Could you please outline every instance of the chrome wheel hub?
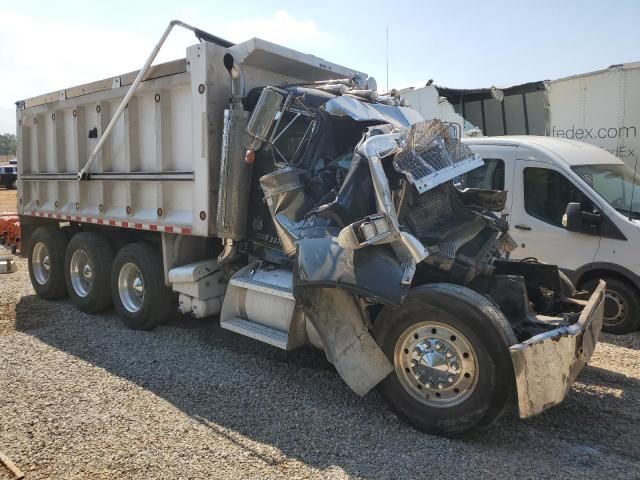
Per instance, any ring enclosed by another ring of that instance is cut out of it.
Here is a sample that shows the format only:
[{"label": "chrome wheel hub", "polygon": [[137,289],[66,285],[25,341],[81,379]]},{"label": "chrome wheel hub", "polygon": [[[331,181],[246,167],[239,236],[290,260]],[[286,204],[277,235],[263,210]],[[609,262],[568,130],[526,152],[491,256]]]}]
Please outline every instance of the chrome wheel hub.
[{"label": "chrome wheel hub", "polygon": [[85,250],[79,249],[73,252],[70,263],[70,277],[72,286],[76,294],[81,297],[86,297],[89,293],[91,289],[93,280],[92,269],[88,255]]},{"label": "chrome wheel hub", "polygon": [[626,308],[626,304],[623,297],[618,292],[611,290],[606,290],[605,297],[605,303],[603,324],[610,326],[617,325],[623,322],[626,316],[627,309]]},{"label": "chrome wheel hub", "polygon": [[142,308],[144,300],[144,280],[140,271],[136,265],[132,263],[125,263],[122,267],[118,276],[118,290],[121,301],[126,310],[132,313],[136,313]]},{"label": "chrome wheel hub", "polygon": [[50,269],[50,258],[47,246],[43,242],[38,242],[34,247],[32,254],[32,268],[35,279],[40,285],[45,285],[49,279]]},{"label": "chrome wheel hub", "polygon": [[394,361],[397,377],[404,388],[415,398],[421,402],[434,407],[449,407],[459,404],[471,395],[477,383],[478,369],[476,354],[468,340],[456,329],[448,325],[437,322],[423,322],[412,326],[401,335],[396,344],[394,355]]}]

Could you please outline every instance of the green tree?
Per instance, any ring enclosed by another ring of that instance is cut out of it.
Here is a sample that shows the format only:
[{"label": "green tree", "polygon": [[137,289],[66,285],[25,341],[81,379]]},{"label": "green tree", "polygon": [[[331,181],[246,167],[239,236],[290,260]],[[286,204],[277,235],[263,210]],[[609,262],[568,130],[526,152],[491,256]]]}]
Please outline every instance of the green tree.
[{"label": "green tree", "polygon": [[0,134],[0,155],[16,155],[16,136],[13,134],[7,133],[5,134]]}]

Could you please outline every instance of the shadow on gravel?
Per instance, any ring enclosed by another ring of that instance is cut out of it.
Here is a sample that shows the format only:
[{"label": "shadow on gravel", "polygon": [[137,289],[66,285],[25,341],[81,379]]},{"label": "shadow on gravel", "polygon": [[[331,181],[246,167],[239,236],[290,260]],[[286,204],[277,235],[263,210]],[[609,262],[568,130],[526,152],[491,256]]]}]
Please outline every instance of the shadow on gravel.
[{"label": "shadow on gravel", "polygon": [[623,335],[601,334],[599,341],[601,343],[606,343],[620,347],[625,348],[636,350],[640,350],[640,331],[636,331],[631,333]]},{"label": "shadow on gravel", "polygon": [[[347,388],[321,352],[307,347],[287,353],[221,329],[215,320],[204,322],[176,315],[169,324],[150,332],[127,331],[112,311],[95,317],[80,313],[68,302],[44,302],[34,296],[26,296],[16,305],[16,328],[50,345],[139,385],[161,397],[211,429],[213,433],[241,446],[256,460],[272,465],[282,462],[282,455],[271,455],[246,444],[246,438],[275,447],[287,456],[319,469],[338,466],[351,475],[369,479],[402,478],[440,475],[447,478],[453,474],[442,460],[443,456],[460,459],[460,470],[455,474],[465,477],[495,477],[525,471],[527,475],[554,474],[554,462],[562,465],[565,473],[599,476],[609,471],[611,459],[600,454],[611,454],[636,462],[640,459],[640,446],[635,437],[640,382],[599,368],[587,368],[564,404],[526,422],[518,420],[514,409],[490,429],[463,440],[452,440],[421,434],[400,421],[388,410],[375,392],[361,399]],[[500,465],[501,470],[492,472],[494,465]]]}]

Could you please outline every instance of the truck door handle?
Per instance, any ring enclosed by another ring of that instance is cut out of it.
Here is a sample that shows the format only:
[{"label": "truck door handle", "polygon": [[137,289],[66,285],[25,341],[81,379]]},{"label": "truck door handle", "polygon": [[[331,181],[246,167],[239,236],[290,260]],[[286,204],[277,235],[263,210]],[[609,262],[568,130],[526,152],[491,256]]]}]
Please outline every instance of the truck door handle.
[{"label": "truck door handle", "polygon": [[515,228],[522,230],[530,231],[533,229],[527,225],[521,224],[517,224],[519,225],[515,225]]}]

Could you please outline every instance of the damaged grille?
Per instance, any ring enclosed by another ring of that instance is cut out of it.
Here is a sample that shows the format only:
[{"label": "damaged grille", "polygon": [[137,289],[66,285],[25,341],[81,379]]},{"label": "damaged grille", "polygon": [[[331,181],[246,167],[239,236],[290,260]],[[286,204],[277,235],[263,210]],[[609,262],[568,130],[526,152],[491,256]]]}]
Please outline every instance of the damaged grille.
[{"label": "damaged grille", "polygon": [[402,148],[395,156],[393,160],[394,168],[399,172],[404,174],[420,193],[422,193],[484,164],[483,160],[477,155],[472,153],[470,149],[459,141],[450,131],[451,127],[445,123],[437,120],[415,124],[409,128],[399,142]]}]

